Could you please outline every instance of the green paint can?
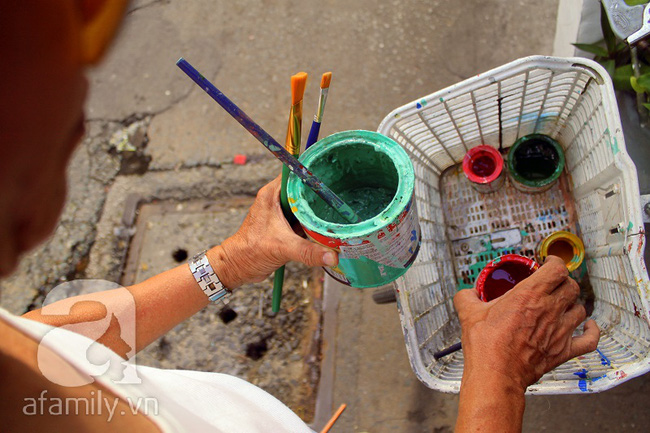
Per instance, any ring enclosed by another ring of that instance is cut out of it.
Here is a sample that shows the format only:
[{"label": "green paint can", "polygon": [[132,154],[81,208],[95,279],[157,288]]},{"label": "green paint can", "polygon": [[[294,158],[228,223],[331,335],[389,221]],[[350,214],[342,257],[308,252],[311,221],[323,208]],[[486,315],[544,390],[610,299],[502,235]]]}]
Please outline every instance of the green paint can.
[{"label": "green paint can", "polygon": [[355,224],[349,224],[293,174],[289,178],[287,189],[292,211],[311,240],[339,251],[339,266],[324,268],[330,276],[344,284],[359,288],[377,287],[389,283],[404,274],[415,260],[420,246],[420,230],[414,193],[415,179],[413,165],[403,148],[393,140],[379,133],[359,130],[336,133],[317,142],[300,157],[300,161],[357,212],[363,221]]},{"label": "green paint can", "polygon": [[532,193],[545,191],[551,188],[558,180],[565,166],[565,158],[563,150],[559,143],[547,135],[539,134],[530,134],[518,139],[508,151],[507,160],[508,170],[514,186],[520,191]]}]

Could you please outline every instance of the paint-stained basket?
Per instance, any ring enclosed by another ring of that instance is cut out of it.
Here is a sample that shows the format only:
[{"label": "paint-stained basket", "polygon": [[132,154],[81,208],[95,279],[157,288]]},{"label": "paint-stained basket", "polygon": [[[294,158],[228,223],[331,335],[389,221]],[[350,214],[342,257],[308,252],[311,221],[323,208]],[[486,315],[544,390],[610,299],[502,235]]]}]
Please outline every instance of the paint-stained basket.
[{"label": "paint-stained basket", "polygon": [[[463,368],[462,351],[436,361],[432,354],[459,341],[460,328],[452,299],[459,288],[472,287],[482,264],[499,254],[514,252],[534,257],[537,244],[553,231],[565,229],[581,235],[586,253],[581,275],[585,284],[593,289],[593,315],[602,332],[598,350],[569,361],[543,376],[528,392],[538,394],[565,394],[603,391],[650,370],[650,283],[643,259],[644,235],[636,170],[626,151],[616,102],[611,81],[606,71],[593,61],[576,58],[565,59],[536,56],[515,61],[420,99],[395,110],[386,117],[378,130],[400,143],[412,159],[416,176],[415,192],[422,233],[421,252],[411,269],[395,283],[398,294],[398,307],[411,364],[418,378],[429,387],[443,392],[459,392]],[[520,137],[532,133],[546,134],[558,141],[565,152],[566,166],[560,183],[547,192],[534,195],[516,191],[508,180],[501,193],[478,194],[457,171],[468,149],[483,144],[507,149]]]}]

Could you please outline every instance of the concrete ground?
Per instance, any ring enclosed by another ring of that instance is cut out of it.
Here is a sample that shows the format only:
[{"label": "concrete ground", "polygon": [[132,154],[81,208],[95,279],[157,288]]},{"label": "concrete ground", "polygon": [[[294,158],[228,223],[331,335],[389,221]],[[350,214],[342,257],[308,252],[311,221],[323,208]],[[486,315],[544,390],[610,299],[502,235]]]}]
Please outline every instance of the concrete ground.
[{"label": "concrete ground", "polygon": [[[60,225],[50,241],[25,258],[15,276],[0,283],[0,304],[16,314],[40,305],[45,294],[59,282],[75,278],[101,278],[120,281],[133,228],[133,216],[126,215],[139,194],[146,201],[211,199],[252,194],[280,171],[280,167],[258,143],[175,67],[175,61],[183,55],[280,142],[285,136],[290,97],[289,76],[301,70],[311,73],[304,104],[306,128],[316,107],[319,74],[331,70],[334,76],[320,136],[347,129],[376,129],[382,118],[394,108],[498,65],[530,54],[552,54],[558,0],[531,1],[471,0],[443,1],[398,0],[379,2],[368,0],[344,1],[237,0],[233,1],[134,0],[119,37],[102,65],[90,73],[92,90],[87,107],[87,138],[76,153],[69,172],[70,194]],[[433,391],[420,384],[409,365],[395,305],[374,305],[369,291],[330,286],[330,291],[339,293],[334,333],[325,337],[324,351],[334,361],[330,373],[331,399],[320,404],[335,409],[341,402],[349,405],[331,432],[452,432],[459,398]],[[648,407],[650,376],[643,377],[596,396],[529,397],[524,431],[643,431],[650,422]],[[244,167],[230,164],[236,153],[247,154],[251,162]]]}]

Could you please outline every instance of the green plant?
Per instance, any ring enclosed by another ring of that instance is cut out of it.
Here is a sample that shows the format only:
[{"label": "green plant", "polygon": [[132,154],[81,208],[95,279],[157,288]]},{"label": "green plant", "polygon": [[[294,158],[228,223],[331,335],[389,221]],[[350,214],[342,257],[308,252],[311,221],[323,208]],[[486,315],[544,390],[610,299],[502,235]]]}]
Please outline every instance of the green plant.
[{"label": "green plant", "polygon": [[[635,77],[632,65],[632,58],[630,48],[627,43],[617,38],[612,30],[605,11],[601,3],[601,27],[604,39],[594,44],[573,43],[576,48],[596,55],[594,59],[604,67],[612,78],[614,86],[617,90],[634,92],[650,96],[650,50],[647,42],[641,41],[637,47],[637,55],[639,63],[640,77]],[[625,0],[629,5],[646,4],[649,0]],[[650,104],[644,103],[645,107],[650,111]]]},{"label": "green plant", "polygon": [[[650,95],[650,73],[646,73],[637,78],[633,76],[631,78],[631,85],[634,91],[638,93],[645,93],[646,95]],[[643,106],[650,110],[650,103],[644,103]]]}]

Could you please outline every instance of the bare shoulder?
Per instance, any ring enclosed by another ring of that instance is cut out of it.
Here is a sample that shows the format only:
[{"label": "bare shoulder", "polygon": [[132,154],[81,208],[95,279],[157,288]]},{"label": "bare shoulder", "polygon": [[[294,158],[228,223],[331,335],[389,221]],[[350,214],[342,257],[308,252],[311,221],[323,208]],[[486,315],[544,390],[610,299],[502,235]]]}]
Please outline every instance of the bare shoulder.
[{"label": "bare shoulder", "polygon": [[[96,382],[91,384],[77,387],[64,387],[51,382],[43,376],[38,366],[38,342],[15,328],[0,317],[0,399],[3,403],[0,407],[0,423],[9,431],[49,432],[56,431],[91,431],[102,432],[125,431],[160,432],[153,422],[139,412],[134,414],[126,402]],[[100,414],[88,414],[81,402],[96,401],[99,390],[103,398],[116,406],[113,414],[120,414],[109,419],[107,410]],[[72,372],[74,368],[56,353],[50,352],[47,357],[47,362],[55,362],[68,366]],[[69,405],[70,400],[76,404]]]}]

